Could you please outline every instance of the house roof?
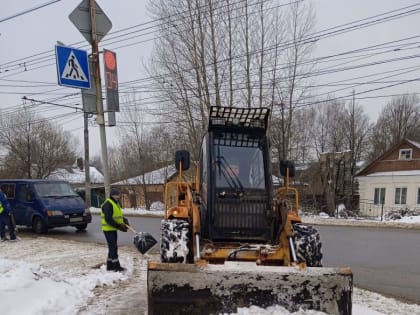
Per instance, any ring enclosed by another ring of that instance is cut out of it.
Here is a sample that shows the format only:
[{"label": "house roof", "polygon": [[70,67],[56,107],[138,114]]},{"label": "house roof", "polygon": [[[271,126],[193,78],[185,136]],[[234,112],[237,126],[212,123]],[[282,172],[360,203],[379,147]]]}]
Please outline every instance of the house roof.
[{"label": "house roof", "polygon": [[114,185],[136,185],[141,184],[154,185],[165,184],[167,179],[171,177],[177,173],[177,171],[174,165],[170,165],[144,174],[119,181],[111,184]]},{"label": "house roof", "polygon": [[379,172],[368,174],[367,173],[366,177],[370,177],[389,176],[419,176],[420,174],[420,170],[409,170],[405,171],[395,171],[383,172]]},{"label": "house roof", "polygon": [[407,139],[406,140],[407,142],[412,144],[414,146],[420,149],[420,143]]},{"label": "house roof", "polygon": [[[47,177],[47,179],[62,180],[67,181],[72,184],[78,184],[85,183],[85,171],[77,167],[72,167],[70,168],[58,168]],[[102,174],[94,167],[90,165],[90,182],[96,184],[100,184],[104,183],[104,178]]]},{"label": "house roof", "polygon": [[[415,148],[420,149],[420,143],[414,141],[409,139],[404,139],[401,141],[393,146],[376,159],[369,164],[362,168],[362,170],[355,176],[357,177],[371,175],[377,173],[370,173],[370,172],[375,165],[380,161],[384,159],[388,154],[404,144],[408,144],[410,146],[417,147]],[[380,172],[383,173],[385,172]]]}]

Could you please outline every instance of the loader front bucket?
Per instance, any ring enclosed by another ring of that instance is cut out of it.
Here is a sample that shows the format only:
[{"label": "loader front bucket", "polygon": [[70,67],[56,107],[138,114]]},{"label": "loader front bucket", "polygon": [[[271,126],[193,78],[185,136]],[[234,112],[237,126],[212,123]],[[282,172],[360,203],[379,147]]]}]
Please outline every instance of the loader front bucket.
[{"label": "loader front bucket", "polygon": [[313,267],[301,269],[297,267],[265,266],[258,266],[254,263],[244,262],[227,262],[222,265],[208,265],[202,266],[196,265],[149,262],[147,279],[148,283],[148,315],[162,315],[166,314],[177,315],[185,314],[194,315],[229,313],[237,312],[237,307],[248,307],[253,305],[265,308],[272,305],[280,305],[292,312],[302,309],[311,309],[320,311],[330,314],[351,315],[352,309],[352,293],[353,277],[350,268],[323,268]]}]

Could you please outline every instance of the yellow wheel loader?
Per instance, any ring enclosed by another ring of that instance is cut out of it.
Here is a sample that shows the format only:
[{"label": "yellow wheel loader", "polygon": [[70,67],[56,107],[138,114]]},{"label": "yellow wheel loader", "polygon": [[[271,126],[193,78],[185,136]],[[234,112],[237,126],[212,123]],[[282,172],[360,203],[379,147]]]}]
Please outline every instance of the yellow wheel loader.
[{"label": "yellow wheel loader", "polygon": [[189,153],[185,151],[176,151],[175,162],[179,179],[166,185],[165,194],[165,215],[161,225],[161,241],[160,262],[148,262],[148,314],[186,314],[193,315],[232,313],[237,312],[237,308],[255,305],[263,308],[278,304],[293,312],[301,308],[317,310],[330,314],[351,314],[353,278],[350,268],[323,268],[321,261],[322,257],[319,233],[312,227],[302,223],[298,213],[298,191],[289,185],[289,179],[294,176],[295,168],[291,161],[280,161],[280,170],[285,182],[279,189],[274,188],[273,181],[269,139],[267,135],[269,108],[249,108],[211,107],[209,116],[208,131],[202,142],[200,158],[194,181],[184,180],[183,172],[190,167]]}]

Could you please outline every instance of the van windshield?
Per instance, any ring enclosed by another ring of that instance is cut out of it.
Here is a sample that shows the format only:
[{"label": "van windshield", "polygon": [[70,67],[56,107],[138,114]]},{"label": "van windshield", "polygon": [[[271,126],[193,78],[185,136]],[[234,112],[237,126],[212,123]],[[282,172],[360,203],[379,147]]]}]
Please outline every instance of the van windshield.
[{"label": "van windshield", "polygon": [[40,197],[61,197],[78,196],[77,194],[71,187],[68,183],[60,182],[48,182],[44,183],[36,183],[34,184],[34,188],[37,193]]}]

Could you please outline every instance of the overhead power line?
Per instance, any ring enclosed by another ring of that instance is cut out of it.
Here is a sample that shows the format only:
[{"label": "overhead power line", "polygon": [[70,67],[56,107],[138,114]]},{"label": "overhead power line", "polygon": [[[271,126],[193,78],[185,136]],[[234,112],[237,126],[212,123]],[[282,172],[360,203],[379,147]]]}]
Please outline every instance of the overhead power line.
[{"label": "overhead power line", "polygon": [[44,7],[48,6],[57,2],[62,1],[60,0],[53,0],[41,5],[39,5],[33,8],[23,11],[19,13],[14,14],[11,16],[4,18],[0,19],[0,23],[17,17],[34,11]]},{"label": "overhead power line", "polygon": [[[374,25],[413,14],[418,13],[420,9],[411,9],[420,6],[420,4],[416,4],[378,14],[373,16],[332,27],[310,34],[301,40],[306,42],[315,41],[325,38],[338,35],[347,32]],[[8,67],[9,71],[22,69],[21,68],[24,63],[26,67],[33,66],[40,63],[44,63],[53,59],[54,55],[50,50],[45,52],[1,64],[0,67],[3,68]],[[108,36],[125,31],[137,26],[127,28],[110,33],[102,42],[108,45],[150,34],[150,32],[145,34],[141,33],[137,36],[124,39],[124,35],[132,35],[132,33],[138,33],[165,25],[168,22],[163,22],[159,24],[153,25],[153,23],[159,22],[163,19],[160,19],[140,24],[138,25],[146,26],[140,30],[117,36]],[[186,13],[186,10],[170,16],[172,24],[174,22],[181,21],[181,24],[185,23],[183,13]],[[76,48],[82,48],[86,46],[86,44],[77,46],[77,45],[86,42],[83,41],[70,45]],[[154,38],[146,40],[142,40],[135,43],[131,43],[126,46],[136,45],[148,41],[154,40]],[[281,43],[280,48],[285,48],[295,43],[290,42],[288,43]],[[54,65],[56,63],[51,63],[49,64],[34,68],[29,69],[34,70],[45,67]],[[284,6],[287,4],[280,4],[274,7],[274,8]],[[116,49],[126,47],[125,45],[116,48],[112,47],[112,49]],[[303,1],[301,0],[288,4],[287,5]],[[36,56],[48,54],[47,56],[41,57]],[[246,0],[241,0],[236,3],[244,2]],[[272,10],[273,6],[269,8],[265,8]],[[150,27],[145,25],[152,24]],[[36,57],[36,59],[31,59],[32,57]],[[253,13],[258,13],[257,11]]]},{"label": "overhead power line", "polygon": [[[312,40],[319,40],[324,38],[321,32],[330,31],[342,26],[347,26],[350,28],[343,28],[341,32],[337,29],[336,32],[326,32],[325,34],[326,38],[330,36],[335,36],[352,30],[361,28],[364,24],[350,26],[357,22],[363,21],[374,18],[376,19],[367,23],[365,27],[376,24],[374,23],[382,23],[386,22],[391,19],[391,17],[384,17],[383,19],[377,19],[377,17],[387,14],[399,11],[403,9],[414,7],[414,6],[404,8],[387,12],[380,15],[375,15],[375,16],[345,24],[324,30],[320,32],[314,33],[309,35],[305,40],[309,41]],[[369,66],[376,64],[374,63],[366,63],[362,65],[350,67],[345,67],[337,68],[337,66],[318,70],[314,72],[312,76],[335,73],[342,71],[346,71],[352,69],[356,69],[360,67]],[[130,93],[129,89],[138,88],[137,86],[130,86],[127,81],[125,87],[127,92],[121,91],[123,93]],[[405,12],[407,15],[412,14],[418,13],[420,9],[416,9]],[[404,13],[394,14],[392,18],[397,19],[405,16]],[[333,60],[332,56],[327,56],[323,59],[331,61]],[[152,79],[152,77],[147,77],[138,80],[147,81]],[[392,62],[403,59],[397,58],[389,59],[389,62]],[[411,81],[408,80],[402,81],[401,79],[400,83],[403,84]],[[282,48],[286,47],[287,43],[282,43]],[[312,62],[323,62],[319,60],[312,60]],[[36,94],[43,94],[48,93],[44,91]],[[115,42],[123,41],[117,37],[113,37],[119,40]],[[237,60],[243,56],[236,56]],[[56,89],[53,91],[58,91],[61,89]],[[223,60],[219,62],[224,62],[227,60]],[[141,91],[145,91],[144,87]],[[142,36],[143,34],[138,35]]]}]

